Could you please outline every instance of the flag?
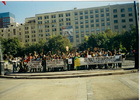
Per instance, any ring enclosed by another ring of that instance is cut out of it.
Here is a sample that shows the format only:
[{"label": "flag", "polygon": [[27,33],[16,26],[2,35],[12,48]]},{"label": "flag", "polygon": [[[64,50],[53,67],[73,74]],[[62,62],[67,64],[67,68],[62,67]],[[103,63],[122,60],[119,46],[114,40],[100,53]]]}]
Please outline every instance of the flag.
[{"label": "flag", "polygon": [[6,2],[4,1],[1,2],[5,5],[6,5]]}]

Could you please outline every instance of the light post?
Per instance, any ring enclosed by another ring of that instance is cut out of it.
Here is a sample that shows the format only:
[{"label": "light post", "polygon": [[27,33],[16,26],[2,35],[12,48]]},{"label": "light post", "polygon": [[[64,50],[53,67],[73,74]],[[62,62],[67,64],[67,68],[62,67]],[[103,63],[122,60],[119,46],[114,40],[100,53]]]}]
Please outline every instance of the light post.
[{"label": "light post", "polygon": [[4,63],[2,54],[1,41],[1,37],[0,40],[0,75],[4,75]]},{"label": "light post", "polygon": [[138,69],[139,69],[139,39],[138,26],[137,13],[136,6],[136,2],[134,0],[134,8],[135,14],[136,28],[136,45],[135,58],[135,68]]}]

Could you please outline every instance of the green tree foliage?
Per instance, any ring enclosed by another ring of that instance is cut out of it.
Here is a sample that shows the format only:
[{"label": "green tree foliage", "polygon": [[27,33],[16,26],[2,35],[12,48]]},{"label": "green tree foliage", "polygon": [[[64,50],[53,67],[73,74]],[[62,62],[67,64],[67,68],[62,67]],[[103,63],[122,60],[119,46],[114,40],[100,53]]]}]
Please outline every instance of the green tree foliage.
[{"label": "green tree foliage", "polygon": [[72,48],[72,44],[70,43],[69,39],[62,36],[63,35],[57,35],[59,36],[54,36],[49,39],[48,44],[49,50],[53,52],[51,53],[57,53],[57,51],[60,51],[65,52],[66,50],[66,46],[68,46],[70,50]]},{"label": "green tree foliage", "polygon": [[18,38],[10,38],[8,39],[4,39],[0,40],[2,41],[2,47],[3,53],[7,54],[9,52],[11,55],[16,56],[22,54],[20,53],[22,49],[22,45]]},{"label": "green tree foliage", "polygon": [[136,48],[136,28],[135,26],[131,26],[131,30],[129,32],[124,30],[122,30],[124,31],[120,34],[116,32],[113,35],[113,33],[110,29],[106,29],[105,32],[101,33],[97,34],[99,35],[92,34],[88,37],[85,37],[85,39],[84,43],[81,44],[79,48],[83,49],[81,50],[85,49],[84,50],[88,48],[83,48],[85,43],[86,43],[87,47],[93,50],[94,47],[103,48],[107,50],[109,50],[113,51],[114,49],[118,50],[120,48],[124,53],[126,50],[129,51]]}]

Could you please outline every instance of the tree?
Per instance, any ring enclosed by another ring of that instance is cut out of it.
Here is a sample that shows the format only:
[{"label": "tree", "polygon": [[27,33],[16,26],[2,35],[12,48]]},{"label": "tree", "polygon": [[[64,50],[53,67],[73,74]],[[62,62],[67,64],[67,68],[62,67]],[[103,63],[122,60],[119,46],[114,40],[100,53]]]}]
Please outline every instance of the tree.
[{"label": "tree", "polygon": [[12,38],[8,39],[2,39],[2,48],[3,46],[2,50],[3,48],[3,53],[6,54],[8,54],[9,51],[10,53],[11,54],[14,56],[17,56],[21,54],[20,52],[22,48],[22,45],[18,38]]},{"label": "tree", "polygon": [[49,39],[48,44],[49,50],[53,52],[51,53],[56,53],[58,51],[66,52],[66,46],[68,46],[70,50],[72,48],[72,44],[70,42],[68,38],[61,36],[63,35],[57,35],[59,36],[54,36]]}]

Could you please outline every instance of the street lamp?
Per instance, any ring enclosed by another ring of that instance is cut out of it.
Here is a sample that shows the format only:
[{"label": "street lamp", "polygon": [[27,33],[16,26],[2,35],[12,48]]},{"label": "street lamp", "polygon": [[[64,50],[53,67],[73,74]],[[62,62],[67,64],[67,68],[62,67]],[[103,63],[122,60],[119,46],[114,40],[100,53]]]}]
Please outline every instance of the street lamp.
[{"label": "street lamp", "polygon": [[1,43],[1,37],[0,40],[0,75],[4,75],[4,63],[2,54]]}]

